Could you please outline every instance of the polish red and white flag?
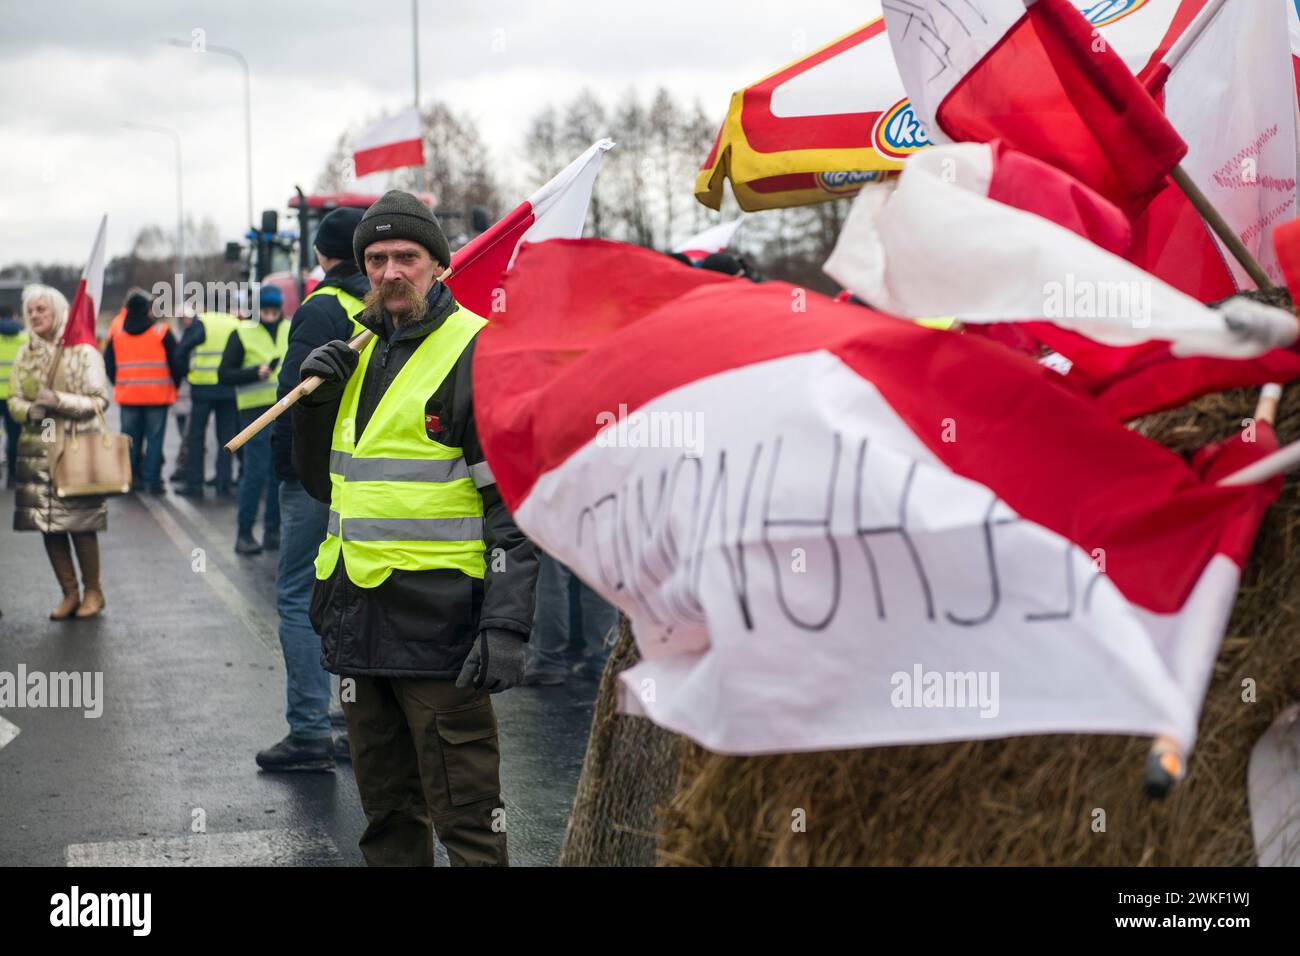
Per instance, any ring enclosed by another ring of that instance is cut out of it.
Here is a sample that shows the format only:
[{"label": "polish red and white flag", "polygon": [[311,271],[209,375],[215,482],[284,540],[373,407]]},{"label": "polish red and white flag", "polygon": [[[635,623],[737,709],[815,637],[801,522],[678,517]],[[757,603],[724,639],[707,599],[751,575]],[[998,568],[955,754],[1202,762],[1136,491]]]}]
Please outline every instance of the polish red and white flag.
[{"label": "polish red and white flag", "polygon": [[1165,176],[1176,162],[1208,197],[1274,281],[1281,281],[1269,231],[1296,213],[1296,111],[1294,59],[1288,48],[1288,15],[1296,31],[1294,0],[1262,0],[1248,9],[1220,0],[984,0],[979,4],[956,4],[931,0],[904,0],[886,5],[884,15],[904,85],[933,142],[1000,140],[1066,171],[1115,202],[1135,220],[1130,260],[1201,301],[1214,301],[1255,285],[1209,230],[1192,204]]},{"label": "polish red and white flag", "polygon": [[1049,371],[989,341],[928,329],[780,282],[759,283],[680,266],[650,250],[596,240],[556,241],[523,247],[505,282],[507,308],[481,333],[475,353],[474,396],[479,432],[497,484],[523,531],[629,616],[643,660],[620,676],[623,707],[719,752],[752,754],[1053,733],[1163,734],[1190,749],[1205,690],[1259,520],[1281,485],[1217,485],[1218,479],[1277,447],[1266,424],[1187,461],[1116,422]]},{"label": "polish red and white flag", "polygon": [[521,243],[543,241],[554,238],[581,238],[596,178],[604,153],[616,145],[610,140],[602,139],[594,144],[509,213],[452,255],[453,275],[447,283],[459,303],[475,314],[486,317],[501,310],[500,277],[509,267]]},{"label": "polish red and white flag", "polygon": [[105,249],[107,214],[103,214],[87,262],[83,270],[69,308],[69,313],[61,343],[65,347],[80,345],[96,346],[96,319],[102,304],[105,264]]},{"label": "polish red and white flag", "polygon": [[683,254],[696,263],[710,255],[725,250],[732,240],[744,220],[743,215],[732,220],[714,225],[674,245],[672,251]]},{"label": "polish red and white flag", "polygon": [[1236,298],[1215,311],[1124,259],[1132,239],[1129,221],[1117,207],[1052,165],[996,144],[963,143],[933,147],[910,158],[896,182],[866,185],[856,199],[824,270],[863,301],[889,314],[917,318],[952,315],[968,323],[1046,320],[1110,346],[1127,346],[1160,339],[1177,356],[1203,355],[1246,359],[1296,342],[1300,326],[1292,313]]},{"label": "polish red and white flag", "polygon": [[935,142],[1003,140],[1008,146],[1057,166],[1132,214],[1141,209],[1164,187],[1166,177],[1188,148],[1117,51],[1098,39],[1095,28],[1069,0],[995,0],[979,4],[956,4],[938,0],[914,0],[884,6],[887,28],[905,88]]},{"label": "polish red and white flag", "polygon": [[410,107],[376,122],[362,130],[354,140],[354,160],[355,174],[358,178],[375,172],[411,166],[421,166],[424,161],[420,114],[415,107]]}]

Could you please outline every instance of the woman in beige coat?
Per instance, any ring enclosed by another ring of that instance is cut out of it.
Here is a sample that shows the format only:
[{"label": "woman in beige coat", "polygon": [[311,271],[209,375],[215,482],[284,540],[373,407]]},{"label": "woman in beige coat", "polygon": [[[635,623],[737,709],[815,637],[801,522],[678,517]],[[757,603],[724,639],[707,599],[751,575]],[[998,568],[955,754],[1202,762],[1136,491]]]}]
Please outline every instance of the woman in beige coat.
[{"label": "woman in beige coat", "polygon": [[[94,345],[79,345],[63,348],[52,382],[49,377],[67,321],[69,307],[66,298],[54,288],[34,284],[23,290],[22,303],[30,340],[19,349],[11,371],[9,409],[16,421],[23,422],[17,457],[14,529],[18,531],[40,531],[51,563],[63,592],[63,600],[51,614],[51,619],[88,618],[98,615],[105,605],[100,578],[98,532],[107,528],[107,508],[104,496],[57,497],[53,491],[47,451],[53,446],[56,433],[94,434],[102,432],[102,415],[109,405],[109,389],[102,357]],[[80,565],[85,597],[80,596],[72,549]]]}]

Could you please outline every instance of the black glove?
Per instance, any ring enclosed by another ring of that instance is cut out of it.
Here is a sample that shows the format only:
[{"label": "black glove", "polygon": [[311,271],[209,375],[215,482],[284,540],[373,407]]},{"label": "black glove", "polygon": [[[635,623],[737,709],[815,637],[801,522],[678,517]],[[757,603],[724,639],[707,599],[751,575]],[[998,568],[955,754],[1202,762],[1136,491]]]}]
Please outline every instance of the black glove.
[{"label": "black glove", "polygon": [[312,351],[303,361],[300,367],[301,377],[315,376],[322,379],[322,383],[313,394],[311,404],[321,404],[340,396],[359,361],[359,353],[351,348],[346,340],[339,339],[328,342]]},{"label": "black glove", "polygon": [[509,689],[519,684],[523,677],[525,664],[524,641],[523,636],[513,631],[494,628],[488,628],[480,633],[477,640],[471,649],[455,682],[456,687],[473,687],[495,693]]}]

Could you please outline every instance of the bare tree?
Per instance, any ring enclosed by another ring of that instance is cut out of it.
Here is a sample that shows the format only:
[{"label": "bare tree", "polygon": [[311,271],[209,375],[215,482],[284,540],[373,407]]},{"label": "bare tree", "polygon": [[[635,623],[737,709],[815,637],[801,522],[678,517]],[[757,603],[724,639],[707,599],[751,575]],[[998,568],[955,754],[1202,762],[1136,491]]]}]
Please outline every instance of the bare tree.
[{"label": "bare tree", "polygon": [[[560,128],[559,141],[566,154],[571,157],[578,155],[596,141],[607,135],[608,129],[604,107],[589,88],[584,88],[567,106]],[[598,180],[589,207],[589,222],[590,234],[599,237],[606,236],[607,191]]]}]

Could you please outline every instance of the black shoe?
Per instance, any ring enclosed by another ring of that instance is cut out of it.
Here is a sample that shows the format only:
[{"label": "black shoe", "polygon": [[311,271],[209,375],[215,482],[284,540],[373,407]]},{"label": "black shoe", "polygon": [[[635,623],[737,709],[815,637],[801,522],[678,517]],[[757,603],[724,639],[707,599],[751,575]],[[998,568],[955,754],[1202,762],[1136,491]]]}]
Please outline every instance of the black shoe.
[{"label": "black shoe", "polygon": [[202,487],[189,485],[182,485],[173,489],[174,493],[179,496],[186,497],[202,498],[204,495],[204,490]]},{"label": "black shoe", "polygon": [[290,772],[333,771],[335,763],[331,738],[300,738],[291,734],[273,746],[257,753],[256,762],[262,770],[269,772]]},{"label": "black shoe", "polygon": [[154,495],[161,495],[165,494],[165,488],[160,484],[156,485],[151,485],[146,489],[149,494]]},{"label": "black shoe", "polygon": [[186,478],[185,470],[178,468],[170,474],[169,479],[172,483],[183,482]]},{"label": "black shoe", "polygon": [[204,483],[207,486],[217,486],[217,479],[214,477],[206,480]]},{"label": "black shoe", "polygon": [[246,531],[242,531],[238,533],[235,545],[235,552],[241,555],[253,555],[260,554],[264,548],[252,537],[251,532]]},{"label": "black shoe", "polygon": [[233,496],[233,491],[231,486],[227,485],[219,485],[216,489],[215,495],[219,498],[229,498]]},{"label": "black shoe", "polygon": [[269,551],[278,551],[280,546],[280,533],[278,529],[273,531],[264,531],[262,543],[262,549]]},{"label": "black shoe", "polygon": [[348,732],[344,730],[334,735],[333,740],[333,751],[335,760],[351,763],[349,737]]}]

